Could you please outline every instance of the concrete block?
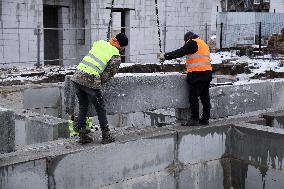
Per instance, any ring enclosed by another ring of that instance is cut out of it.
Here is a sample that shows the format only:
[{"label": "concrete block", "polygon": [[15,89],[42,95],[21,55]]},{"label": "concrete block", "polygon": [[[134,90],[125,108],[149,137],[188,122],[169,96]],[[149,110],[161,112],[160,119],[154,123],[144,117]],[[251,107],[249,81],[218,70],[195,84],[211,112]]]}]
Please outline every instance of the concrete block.
[{"label": "concrete block", "polygon": [[261,82],[259,83],[253,83],[241,85],[226,86],[218,87],[214,87],[210,89],[211,101],[212,108],[211,117],[214,118],[225,117],[233,115],[241,114],[259,110],[263,110],[271,107],[271,97],[272,93],[271,86],[270,82]]},{"label": "concrete block", "polygon": [[274,81],[270,84],[272,84],[272,103],[271,107],[276,110],[284,110],[284,80],[279,80],[281,81]]},{"label": "concrete block", "polygon": [[[163,74],[159,75],[154,76],[142,76],[120,77],[116,77],[106,84],[103,89],[103,95],[105,98],[106,108],[108,113],[120,113],[141,112],[147,110],[151,110],[167,108],[179,108],[188,107],[188,100],[183,96],[188,96],[188,92],[187,87],[186,80],[184,75],[172,74]],[[74,91],[70,86],[70,79],[67,75],[66,80],[65,89],[66,93],[66,111],[70,112],[74,112]]]},{"label": "concrete block", "polygon": [[179,75],[158,75],[156,76],[147,76],[127,77],[115,78],[104,87],[104,95],[107,99],[106,107],[108,111],[114,113],[118,112],[123,113],[150,110],[166,108],[177,107],[186,107],[189,103],[182,98],[188,92],[186,86],[185,76],[184,78]]},{"label": "concrete block", "polygon": [[[219,189],[224,188],[223,182],[224,178],[223,171],[226,167],[223,167],[219,160],[214,161],[204,162],[203,162],[188,166],[185,167],[182,171],[178,173],[178,178],[177,180],[179,189],[196,189],[200,188],[209,189],[209,188],[214,189]],[[229,178],[226,179],[230,179],[230,176]]]},{"label": "concrete block", "polygon": [[251,162],[258,165],[265,166],[278,170],[282,170],[282,166],[284,162],[284,145],[278,145],[284,143],[284,134],[283,129],[279,129],[256,125],[244,123],[239,123],[241,124],[237,124],[236,123],[237,127],[232,127],[228,135],[227,142],[229,149],[233,158]]},{"label": "concrete block", "polygon": [[48,107],[57,107],[59,106],[61,102],[60,89],[57,87],[51,87],[47,88],[31,88],[25,89],[23,90],[24,104],[24,108],[27,109],[43,108]]},{"label": "concrete block", "polygon": [[226,148],[225,144],[227,136],[227,131],[229,127],[225,126],[223,127],[210,127],[194,130],[183,132],[179,132],[178,147],[178,161],[183,164],[192,164],[207,161],[219,159],[225,152]]},{"label": "concrete block", "polygon": [[23,108],[23,96],[21,91],[20,88],[18,88],[14,86],[13,87],[9,86],[3,86],[1,87],[0,88],[0,106],[4,108],[13,109]]},{"label": "concrete block", "polygon": [[11,166],[0,167],[0,188],[7,189],[15,189],[19,188],[26,189],[48,189],[48,177],[46,171],[46,161],[45,159],[41,159],[39,160],[29,161],[29,162],[17,164],[9,165]]},{"label": "concrete block", "polygon": [[173,162],[174,158],[174,152],[175,144],[174,135],[160,136],[123,143],[115,143],[108,145],[100,146],[89,149],[90,150],[56,157],[51,159],[48,169],[50,177],[49,179],[52,183],[49,185],[56,184],[56,189],[65,188],[96,188],[98,187],[116,183],[123,179],[129,179],[143,175],[145,175],[163,170]]},{"label": "concrete block", "polygon": [[15,150],[15,116],[13,112],[9,110],[1,108],[0,109],[0,149],[0,153],[4,153],[11,152]]},{"label": "concrete block", "polygon": [[69,121],[58,118],[50,116],[44,115],[42,115],[32,112],[21,111],[17,111],[16,116],[16,133],[17,139],[16,141],[18,146],[21,146],[31,144],[44,142],[49,141],[56,140],[60,138],[68,138],[69,136],[68,122]]}]

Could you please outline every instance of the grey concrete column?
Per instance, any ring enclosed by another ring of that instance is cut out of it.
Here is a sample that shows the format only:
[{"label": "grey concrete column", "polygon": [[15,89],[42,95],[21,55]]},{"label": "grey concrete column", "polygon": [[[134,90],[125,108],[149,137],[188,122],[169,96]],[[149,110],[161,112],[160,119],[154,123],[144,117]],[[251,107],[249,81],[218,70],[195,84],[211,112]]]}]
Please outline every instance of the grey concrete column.
[{"label": "grey concrete column", "polygon": [[4,153],[11,152],[15,150],[15,117],[13,112],[9,110],[1,108],[0,109],[0,153]]}]

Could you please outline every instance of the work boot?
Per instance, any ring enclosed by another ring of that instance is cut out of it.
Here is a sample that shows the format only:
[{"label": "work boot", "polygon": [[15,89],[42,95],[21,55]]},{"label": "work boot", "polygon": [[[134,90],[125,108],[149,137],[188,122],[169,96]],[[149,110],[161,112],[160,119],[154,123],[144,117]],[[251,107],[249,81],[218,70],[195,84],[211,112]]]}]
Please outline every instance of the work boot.
[{"label": "work boot", "polygon": [[209,120],[206,118],[201,117],[203,118],[199,119],[199,124],[202,125],[209,125]]},{"label": "work boot", "polygon": [[83,144],[88,143],[89,143],[93,142],[93,138],[87,133],[89,133],[87,129],[85,128],[83,128],[79,130],[79,143]]},{"label": "work boot", "polygon": [[105,144],[114,142],[115,140],[110,133],[110,132],[109,128],[105,128],[103,129],[102,130],[102,144]]},{"label": "work boot", "polygon": [[200,120],[196,119],[191,118],[191,119],[184,123],[182,123],[182,126],[198,126],[199,125],[199,121]]}]

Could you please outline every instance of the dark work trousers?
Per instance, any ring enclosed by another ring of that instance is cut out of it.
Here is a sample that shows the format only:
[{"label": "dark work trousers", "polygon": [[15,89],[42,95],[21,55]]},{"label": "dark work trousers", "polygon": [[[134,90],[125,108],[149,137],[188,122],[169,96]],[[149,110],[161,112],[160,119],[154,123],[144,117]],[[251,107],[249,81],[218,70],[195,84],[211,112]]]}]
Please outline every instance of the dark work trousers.
[{"label": "dark work trousers", "polygon": [[199,118],[199,97],[202,104],[203,108],[202,120],[203,119],[208,120],[210,117],[210,108],[211,110],[210,97],[209,90],[211,79],[212,81],[212,76],[211,72],[206,73],[205,71],[204,73],[200,74],[195,74],[195,73],[188,75],[189,90],[189,100],[191,112],[191,119],[196,120],[200,119]]},{"label": "dark work trousers", "polygon": [[86,126],[86,118],[88,110],[88,105],[90,100],[94,106],[97,113],[98,118],[101,130],[104,130],[108,128],[108,122],[107,120],[105,106],[101,91],[100,89],[92,89],[78,84],[73,82],[74,85],[76,90],[76,94],[78,99],[79,106],[78,125],[78,129],[87,127]]}]

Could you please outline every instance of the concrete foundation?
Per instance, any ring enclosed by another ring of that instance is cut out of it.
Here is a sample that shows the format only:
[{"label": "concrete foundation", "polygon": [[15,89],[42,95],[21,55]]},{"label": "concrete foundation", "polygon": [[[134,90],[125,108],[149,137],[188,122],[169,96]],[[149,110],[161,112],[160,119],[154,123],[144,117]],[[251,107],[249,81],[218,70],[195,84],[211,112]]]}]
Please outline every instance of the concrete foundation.
[{"label": "concrete foundation", "polygon": [[[103,89],[103,94],[105,98],[106,107],[108,114],[117,114],[115,113],[125,114],[133,112],[142,112],[159,109],[168,108],[172,108],[176,109],[176,116],[178,119],[187,120],[190,116],[188,97],[188,86],[186,82],[186,75],[171,75],[159,74],[155,76],[143,76],[117,77],[110,81]],[[284,88],[282,87],[284,80],[279,80],[274,82],[266,81],[261,81],[257,83],[250,83],[241,85],[225,86],[219,86],[210,88],[211,102],[212,107],[211,116],[213,118],[217,118],[231,116],[261,110],[272,108],[280,109],[284,106],[282,102],[282,95],[284,92]],[[73,113],[76,109],[76,102],[72,85],[70,80],[70,76],[67,75],[65,85],[65,97],[64,101],[66,105],[66,113]],[[94,115],[94,108],[91,107],[90,115]]]},{"label": "concrete foundation", "polygon": [[15,150],[15,121],[14,114],[12,111],[1,108],[0,109],[0,145],[0,153],[5,153],[10,152]]},{"label": "concrete foundation", "polygon": [[283,142],[284,130],[243,123],[225,126],[212,126],[201,128],[172,127],[136,129],[128,129],[115,132],[117,142],[106,145],[95,143],[83,146],[71,141],[58,141],[30,146],[16,152],[1,155],[0,168],[1,177],[0,182],[2,188],[16,188],[20,183],[22,188],[33,188],[30,183],[37,184],[37,188],[124,188],[151,188],[155,189],[170,188],[182,189],[187,188],[217,188],[238,188],[242,187],[256,189],[260,187],[265,188],[283,189],[283,173],[282,166],[284,150],[278,145]]}]

